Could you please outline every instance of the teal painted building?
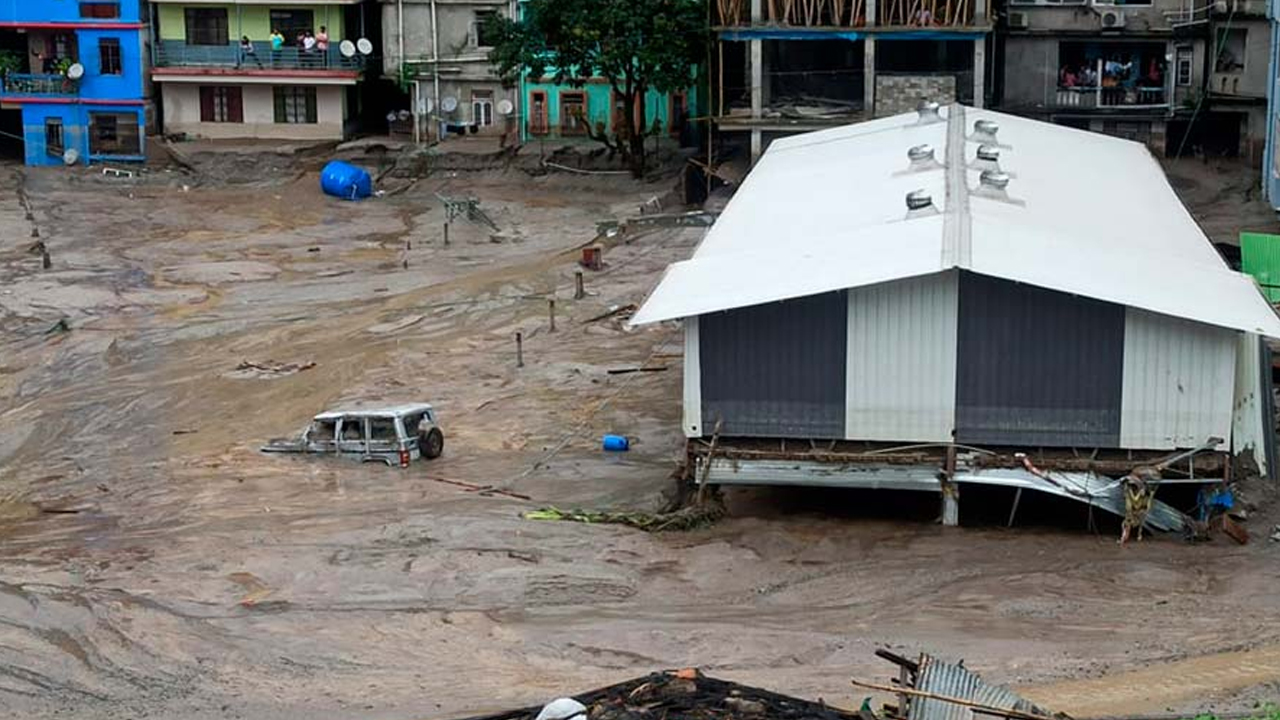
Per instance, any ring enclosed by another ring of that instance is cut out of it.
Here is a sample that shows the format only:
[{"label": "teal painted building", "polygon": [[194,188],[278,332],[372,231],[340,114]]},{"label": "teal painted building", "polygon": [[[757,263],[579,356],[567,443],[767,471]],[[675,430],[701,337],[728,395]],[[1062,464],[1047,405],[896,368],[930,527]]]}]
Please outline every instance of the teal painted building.
[{"label": "teal painted building", "polygon": [[[522,91],[522,138],[527,141],[541,137],[571,137],[587,135],[587,120],[594,129],[603,126],[612,135],[620,125],[624,110],[623,96],[615,94],[608,82],[602,79],[592,79],[581,87],[557,84],[547,78],[537,81],[525,78]],[[647,131],[657,126],[663,135],[680,141],[682,145],[693,144],[697,131],[692,121],[698,114],[698,85],[691,68],[691,82],[687,89],[664,94],[651,89],[645,95],[643,123]]]}]

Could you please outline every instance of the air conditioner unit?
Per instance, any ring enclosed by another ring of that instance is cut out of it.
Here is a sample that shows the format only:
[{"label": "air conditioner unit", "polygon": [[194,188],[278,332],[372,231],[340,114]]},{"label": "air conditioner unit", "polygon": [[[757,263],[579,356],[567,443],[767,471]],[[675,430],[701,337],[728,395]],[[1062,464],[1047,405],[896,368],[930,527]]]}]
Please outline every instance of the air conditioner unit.
[{"label": "air conditioner unit", "polygon": [[1027,29],[1029,26],[1028,14],[1024,12],[1010,12],[1008,18],[1008,26],[1012,29]]},{"label": "air conditioner unit", "polygon": [[1103,29],[1119,29],[1125,27],[1125,15],[1123,11],[1109,9],[1100,13],[1101,24]]}]

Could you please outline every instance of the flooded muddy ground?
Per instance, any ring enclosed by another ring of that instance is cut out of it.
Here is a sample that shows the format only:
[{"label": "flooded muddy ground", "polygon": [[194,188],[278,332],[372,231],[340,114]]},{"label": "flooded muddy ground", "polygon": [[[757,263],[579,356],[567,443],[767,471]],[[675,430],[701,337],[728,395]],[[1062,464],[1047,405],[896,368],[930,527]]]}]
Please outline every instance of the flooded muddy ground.
[{"label": "flooded muddy ground", "polygon": [[[718,676],[856,708],[864,695],[847,680],[885,676],[876,646],[967,658],[967,665],[1056,709],[1144,713],[1242,707],[1279,693],[1280,552],[1265,541],[1275,513],[1264,509],[1250,521],[1255,543],[1187,545],[1166,537],[1119,550],[1107,520],[1093,533],[1079,508],[1024,501],[1024,526],[1009,530],[968,509],[965,529],[941,529],[932,500],[891,494],[750,490],[729,492],[730,518],[699,531],[651,535],[622,527],[529,521],[520,513],[540,506],[653,509],[662,505],[678,453],[682,337],[672,324],[631,330],[608,310],[641,301],[668,262],[688,256],[702,234],[697,229],[658,229],[607,239],[606,268],[586,275],[587,298],[573,300],[574,261],[601,221],[625,218],[672,187],[671,178],[640,186],[616,177],[533,176],[517,170],[447,174],[421,180],[400,196],[346,204],[319,195],[315,174],[284,171],[253,185],[192,184],[177,176],[133,182],[0,167],[0,699],[0,707],[27,717],[441,718],[527,704],[666,667],[697,665]],[[312,414],[346,400],[431,401],[447,432],[444,458],[403,470],[257,452],[265,440],[297,431]],[[439,193],[477,196],[501,231],[457,221],[445,246]],[[634,437],[632,452],[606,455],[597,446],[606,431]],[[316,364],[294,373],[245,372],[244,362]],[[532,498],[485,496],[444,480],[497,486]],[[51,253],[49,270],[28,249],[38,239]],[[514,333],[525,335],[525,368],[516,367]],[[644,363],[666,371],[609,374]],[[1215,677],[1210,690],[1178,677]],[[550,297],[557,299],[557,331],[547,318]]]}]

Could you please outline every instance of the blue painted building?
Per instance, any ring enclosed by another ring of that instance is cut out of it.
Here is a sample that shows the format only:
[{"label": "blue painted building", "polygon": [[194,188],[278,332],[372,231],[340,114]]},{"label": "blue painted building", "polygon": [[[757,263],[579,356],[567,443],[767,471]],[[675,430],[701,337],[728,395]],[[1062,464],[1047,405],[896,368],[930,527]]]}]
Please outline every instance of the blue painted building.
[{"label": "blue painted building", "polygon": [[147,116],[145,52],[147,27],[141,11],[142,0],[0,0],[0,128],[9,140],[21,136],[22,155],[27,165],[59,165],[72,158],[79,163],[143,161]]}]

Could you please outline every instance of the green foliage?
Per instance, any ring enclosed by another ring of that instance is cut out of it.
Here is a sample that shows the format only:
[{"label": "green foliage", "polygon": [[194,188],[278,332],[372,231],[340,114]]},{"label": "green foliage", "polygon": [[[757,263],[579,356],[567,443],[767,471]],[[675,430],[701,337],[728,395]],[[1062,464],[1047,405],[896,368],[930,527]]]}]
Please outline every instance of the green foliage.
[{"label": "green foliage", "polygon": [[[1245,720],[1280,720],[1280,705],[1272,703],[1255,706],[1253,713]],[[1209,713],[1203,713],[1194,717],[1192,720],[1220,720],[1215,714]]]},{"label": "green foliage", "polygon": [[643,173],[645,122],[643,98],[649,89],[664,93],[688,87],[693,80],[693,69],[705,56],[708,31],[703,4],[694,0],[531,0],[524,6],[524,16],[519,22],[496,17],[486,29],[497,39],[489,57],[505,80],[514,81],[523,72],[534,78],[549,76],[557,83],[580,87],[593,77],[604,78],[625,101],[624,127],[611,139],[602,133],[591,133],[628,158],[636,175]]},{"label": "green foliage", "polygon": [[23,66],[23,58],[18,52],[7,50],[0,50],[0,78],[21,70]]}]

